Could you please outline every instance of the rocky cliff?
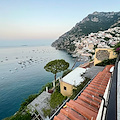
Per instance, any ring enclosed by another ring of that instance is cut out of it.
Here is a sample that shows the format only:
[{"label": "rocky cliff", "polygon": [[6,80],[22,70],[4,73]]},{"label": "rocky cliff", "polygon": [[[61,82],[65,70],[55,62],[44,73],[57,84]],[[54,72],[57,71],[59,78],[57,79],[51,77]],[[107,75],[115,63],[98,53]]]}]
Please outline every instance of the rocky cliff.
[{"label": "rocky cliff", "polygon": [[61,36],[54,42],[52,44],[53,47],[56,47],[56,49],[63,49],[70,53],[74,51],[75,49],[74,41],[81,40],[81,36],[82,37],[89,34],[90,33],[94,33],[100,31],[106,30],[110,28],[110,27],[114,27],[119,26],[120,28],[120,12],[95,12],[92,14],[90,14],[85,18],[74,26],[72,29]]}]

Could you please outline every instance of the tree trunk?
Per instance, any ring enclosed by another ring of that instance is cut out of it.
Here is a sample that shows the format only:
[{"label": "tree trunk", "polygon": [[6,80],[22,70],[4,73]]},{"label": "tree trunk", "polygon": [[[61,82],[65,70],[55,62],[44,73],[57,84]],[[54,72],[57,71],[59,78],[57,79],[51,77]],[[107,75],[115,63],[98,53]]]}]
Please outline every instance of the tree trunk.
[{"label": "tree trunk", "polygon": [[56,82],[56,73],[54,77],[55,79]]}]

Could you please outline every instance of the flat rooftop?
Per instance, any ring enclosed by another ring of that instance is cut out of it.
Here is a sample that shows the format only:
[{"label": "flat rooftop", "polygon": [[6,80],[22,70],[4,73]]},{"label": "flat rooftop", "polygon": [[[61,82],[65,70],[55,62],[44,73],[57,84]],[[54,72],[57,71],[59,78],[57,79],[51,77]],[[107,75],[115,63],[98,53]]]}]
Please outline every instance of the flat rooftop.
[{"label": "flat rooftop", "polygon": [[85,74],[86,69],[84,68],[78,67],[76,68],[71,72],[64,77],[62,78],[62,82],[63,81],[69,84],[77,86],[84,80],[82,76],[81,76],[84,72]]},{"label": "flat rooftop", "polygon": [[83,76],[91,79],[95,77],[98,73],[104,69],[106,67],[98,66],[94,66],[92,67],[86,71],[84,75]]}]

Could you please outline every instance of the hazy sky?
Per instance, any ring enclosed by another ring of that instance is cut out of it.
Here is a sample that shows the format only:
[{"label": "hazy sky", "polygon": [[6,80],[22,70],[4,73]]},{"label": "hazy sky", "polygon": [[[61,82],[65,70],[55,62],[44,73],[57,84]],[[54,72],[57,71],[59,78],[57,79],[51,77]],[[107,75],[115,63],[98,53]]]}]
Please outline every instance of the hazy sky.
[{"label": "hazy sky", "polygon": [[102,11],[109,12],[113,11],[117,12],[120,11],[120,0],[70,0],[0,0],[0,41],[11,40],[55,40],[61,35],[71,29],[76,23],[80,21],[89,14],[94,12],[95,11],[101,12]]}]

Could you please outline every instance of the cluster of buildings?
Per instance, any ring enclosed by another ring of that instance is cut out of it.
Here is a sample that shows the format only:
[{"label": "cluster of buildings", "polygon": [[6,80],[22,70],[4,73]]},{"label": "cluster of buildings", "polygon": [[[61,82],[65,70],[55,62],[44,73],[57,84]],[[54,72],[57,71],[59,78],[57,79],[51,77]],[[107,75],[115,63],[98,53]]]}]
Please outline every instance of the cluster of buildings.
[{"label": "cluster of buildings", "polygon": [[76,56],[74,57],[79,56],[77,57],[82,56],[92,56],[92,54],[90,54],[95,52],[95,48],[111,48],[109,47],[113,46],[120,41],[120,27],[114,27],[116,28],[111,28],[105,31],[100,31],[96,33],[91,33],[87,36],[84,37],[79,40],[78,39],[74,41],[74,43],[76,47],[75,54],[74,52],[73,57]]}]

